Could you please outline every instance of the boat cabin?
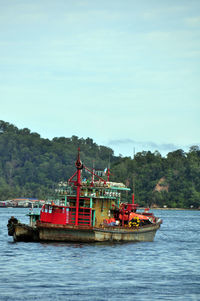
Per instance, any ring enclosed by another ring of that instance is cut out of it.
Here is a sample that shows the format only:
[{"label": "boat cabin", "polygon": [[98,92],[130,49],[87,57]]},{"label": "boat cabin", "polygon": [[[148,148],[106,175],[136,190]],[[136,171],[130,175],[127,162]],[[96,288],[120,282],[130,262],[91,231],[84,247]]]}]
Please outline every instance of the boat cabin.
[{"label": "boat cabin", "polygon": [[[132,227],[132,224],[138,226],[150,221],[149,217],[145,216],[146,214],[138,216],[136,212],[138,205],[134,203],[134,194],[132,200],[132,204],[125,203],[121,203],[121,197],[122,193],[130,191],[131,190],[121,183],[110,182],[109,177],[110,173],[108,171],[108,176],[107,181],[99,176],[82,164],[80,160],[79,151],[76,163],[77,172],[66,182],[61,182],[57,191],[60,197],[60,201],[59,205],[51,204],[45,204],[42,208],[40,215],[40,222],[61,225],[65,225],[81,227],[105,227],[109,225],[118,226],[127,226]],[[92,180],[82,180],[82,170],[84,167],[92,176]]]},{"label": "boat cabin", "polygon": [[[49,223],[66,225],[65,224],[81,226],[87,226],[98,227],[103,224],[104,221],[115,217],[116,211],[120,207],[121,201],[121,196],[123,192],[131,190],[121,183],[105,182],[99,181],[82,181],[81,184],[80,195],[78,201],[79,205],[77,209],[77,202],[76,187],[62,182],[59,184],[59,188],[57,191],[60,197],[60,201],[59,205],[51,204],[45,204],[42,208],[40,217],[40,221]],[[76,216],[78,213],[78,217]]]}]

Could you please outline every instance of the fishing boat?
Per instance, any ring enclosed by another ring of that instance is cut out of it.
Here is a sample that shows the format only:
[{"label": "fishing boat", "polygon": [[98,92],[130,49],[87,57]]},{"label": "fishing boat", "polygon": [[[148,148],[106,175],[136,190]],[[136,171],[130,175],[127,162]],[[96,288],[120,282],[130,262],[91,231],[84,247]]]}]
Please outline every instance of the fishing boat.
[{"label": "fishing boat", "polygon": [[[41,209],[40,213],[34,213],[32,210],[29,214],[30,220],[30,225],[22,224],[14,217],[11,217],[8,222],[8,234],[14,237],[14,241],[47,241],[78,242],[124,242],[132,241],[136,242],[143,241],[153,241],[157,230],[159,229],[162,222],[160,218],[156,217],[146,209],[142,212],[138,212],[138,204],[135,203],[133,193],[131,203],[123,202],[122,195],[127,193],[131,190],[123,184],[110,181],[110,171],[108,168],[106,179],[99,175],[92,169],[87,168],[80,160],[80,150],[78,150],[76,164],[76,173],[66,182],[61,182],[57,191],[60,197],[58,203],[53,202],[44,204]],[[90,175],[90,179],[82,179],[82,173],[85,169]]]}]

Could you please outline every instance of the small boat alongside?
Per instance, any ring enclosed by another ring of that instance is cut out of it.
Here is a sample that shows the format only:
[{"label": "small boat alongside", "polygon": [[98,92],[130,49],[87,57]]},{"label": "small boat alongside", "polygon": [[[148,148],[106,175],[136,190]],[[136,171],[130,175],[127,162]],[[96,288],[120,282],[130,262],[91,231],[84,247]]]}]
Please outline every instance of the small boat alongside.
[{"label": "small boat alongside", "polygon": [[[124,242],[132,241],[136,242],[143,241],[153,241],[157,230],[160,228],[162,221],[147,209],[142,212],[138,212],[138,205],[134,201],[134,194],[132,197],[131,203],[123,202],[122,196],[131,190],[122,183],[110,182],[110,172],[108,168],[107,173],[107,178],[106,180],[81,163],[79,150],[76,162],[76,173],[66,182],[61,182],[57,191],[60,200],[58,204],[51,203],[43,205],[39,214],[33,211],[29,212],[30,221],[30,225],[22,224],[14,217],[11,217],[8,222],[8,235],[13,236],[14,241],[47,241],[78,242]],[[82,173],[85,169],[90,175],[90,179],[82,179]]]}]

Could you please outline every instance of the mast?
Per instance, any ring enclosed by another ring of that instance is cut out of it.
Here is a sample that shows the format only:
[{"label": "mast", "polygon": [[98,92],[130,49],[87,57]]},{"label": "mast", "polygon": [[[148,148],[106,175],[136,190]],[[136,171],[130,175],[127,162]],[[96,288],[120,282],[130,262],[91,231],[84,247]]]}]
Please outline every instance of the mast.
[{"label": "mast", "polygon": [[107,173],[107,180],[109,183],[110,173],[111,175],[110,170],[110,152],[109,155],[109,159]]},{"label": "mast", "polygon": [[80,148],[78,148],[78,151],[77,160],[75,164],[77,169],[77,179],[76,184],[77,188],[76,197],[76,210],[75,221],[75,225],[78,225],[79,211],[79,201],[80,197],[81,181],[81,170],[83,167],[83,165],[80,159]]},{"label": "mast", "polygon": [[109,178],[111,173],[110,172],[110,168],[108,168],[107,171],[107,180],[109,183]]}]

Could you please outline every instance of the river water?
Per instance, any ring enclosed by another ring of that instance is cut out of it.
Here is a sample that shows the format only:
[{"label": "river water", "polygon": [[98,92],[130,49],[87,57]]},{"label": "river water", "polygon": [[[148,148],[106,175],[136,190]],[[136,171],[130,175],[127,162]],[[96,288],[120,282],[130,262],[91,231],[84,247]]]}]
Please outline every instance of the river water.
[{"label": "river water", "polygon": [[154,242],[131,243],[101,244],[55,243],[14,243],[12,237],[7,236],[7,220],[13,215],[23,222],[28,222],[28,209],[12,208],[0,208],[0,301],[13,300],[17,301],[28,300],[52,301],[63,300],[96,300],[100,301],[107,300],[145,301],[166,300],[200,300],[200,211],[184,210],[153,210],[154,214],[162,218],[163,223],[157,233]]}]

